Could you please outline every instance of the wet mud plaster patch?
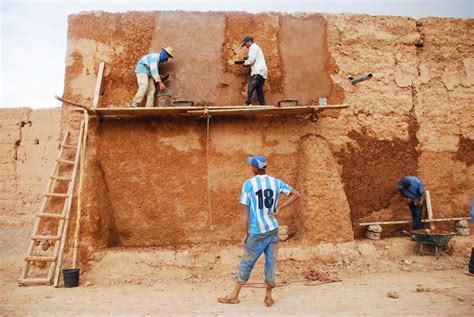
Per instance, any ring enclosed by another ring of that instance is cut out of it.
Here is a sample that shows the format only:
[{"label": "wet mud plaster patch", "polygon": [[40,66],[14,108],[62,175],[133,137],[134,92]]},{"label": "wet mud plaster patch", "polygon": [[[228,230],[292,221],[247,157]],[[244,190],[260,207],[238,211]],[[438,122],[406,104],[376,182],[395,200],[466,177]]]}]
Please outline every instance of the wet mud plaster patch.
[{"label": "wet mud plaster patch", "polygon": [[[400,177],[404,175],[417,175],[418,163],[418,153],[416,149],[418,142],[416,138],[417,124],[415,120],[411,120],[409,124],[409,140],[395,138],[391,141],[387,140],[380,140],[368,135],[364,127],[361,132],[352,131],[347,134],[356,144],[348,143],[347,148],[335,153],[338,162],[342,167],[342,176],[344,187],[351,209],[351,217],[353,222],[354,230],[358,229],[359,219],[367,216],[376,211],[390,207],[390,203],[393,197],[398,194],[395,186]],[[394,216],[403,219],[403,214]],[[406,209],[400,212],[406,213]]]},{"label": "wet mud plaster patch", "polygon": [[457,151],[454,156],[455,159],[462,162],[466,163],[467,166],[470,166],[474,164],[474,140],[472,139],[467,138],[463,136],[459,136],[459,146]]},{"label": "wet mud plaster patch", "polygon": [[221,13],[173,12],[169,12],[165,14],[158,14],[155,21],[155,29],[150,46],[150,52],[160,52],[162,47],[171,46],[175,52],[175,57],[159,67],[162,74],[170,73],[170,79],[167,85],[167,92],[179,99],[190,100],[196,102],[212,102],[214,94],[218,86],[219,77],[223,70],[220,53],[224,38],[225,16]]},{"label": "wet mud plaster patch", "polygon": [[274,104],[283,97],[282,79],[284,75],[279,44],[280,15],[272,13],[253,14],[239,13],[225,14],[225,32],[221,55],[224,72],[221,76],[219,83],[219,88],[215,96],[216,102],[220,104],[242,104],[246,94],[246,86],[250,72],[249,67],[234,65],[234,60],[243,59],[247,54],[247,49],[241,47],[241,42],[244,35],[252,35],[257,43],[262,49],[264,53],[269,75],[264,88],[266,100],[268,104]]},{"label": "wet mud plaster patch", "polygon": [[[68,40],[71,47],[71,42],[79,40],[89,40],[97,42],[96,50],[87,53],[93,55],[92,61],[81,66],[76,55],[68,49],[68,54],[77,61],[71,65],[78,70],[70,69],[66,72],[65,87],[66,99],[79,95],[84,95],[85,91],[74,93],[69,90],[80,69],[95,80],[97,71],[101,58],[105,58],[106,66],[106,71],[104,75],[101,101],[101,105],[123,105],[129,103],[136,91],[136,78],[133,70],[138,59],[149,51],[149,47],[154,29],[154,22],[156,13],[117,13],[93,12],[69,16]],[[104,57],[101,50],[105,49],[110,52]],[[94,85],[89,97],[92,98]],[[85,100],[75,100],[81,103]],[[73,96],[68,95],[73,93]]]},{"label": "wet mud plaster patch", "polygon": [[[330,56],[327,43],[327,26],[326,21],[323,16],[314,14],[303,15],[283,15],[281,18],[280,41],[280,45],[285,75],[283,81],[284,91],[286,99],[296,99],[302,104],[309,104],[312,100],[316,100],[320,97],[330,97],[333,86],[332,80],[328,72]],[[333,101],[343,101],[340,98]]]}]

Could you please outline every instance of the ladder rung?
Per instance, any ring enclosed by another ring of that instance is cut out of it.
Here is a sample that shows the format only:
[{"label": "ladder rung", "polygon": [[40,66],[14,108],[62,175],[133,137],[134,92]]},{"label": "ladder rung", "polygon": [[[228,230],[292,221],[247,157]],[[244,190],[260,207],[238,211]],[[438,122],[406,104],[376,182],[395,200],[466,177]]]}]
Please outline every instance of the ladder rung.
[{"label": "ladder rung", "polygon": [[52,213],[45,212],[41,213],[37,213],[36,215],[39,217],[44,217],[55,218],[64,219],[65,217],[60,213]]},{"label": "ladder rung", "polygon": [[65,144],[61,144],[61,147],[68,148],[75,148],[73,149],[77,148],[77,145],[71,145]]},{"label": "ladder rung", "polygon": [[51,176],[48,176],[52,179],[54,179],[62,181],[71,181],[72,179],[68,177]]},{"label": "ladder rung", "polygon": [[50,279],[46,278],[25,278],[23,279],[18,279],[18,283],[21,285],[32,284],[49,284],[51,283]]},{"label": "ladder rung", "polygon": [[45,193],[44,196],[51,197],[58,197],[67,198],[68,196],[68,194],[58,193]]},{"label": "ladder rung", "polygon": [[73,161],[60,159],[56,160],[60,163],[69,164],[69,165],[73,165],[76,163]]},{"label": "ladder rung", "polygon": [[54,256],[26,256],[25,259],[25,261],[38,261],[47,262],[51,262],[56,260],[56,257]]},{"label": "ladder rung", "polygon": [[60,236],[52,235],[38,235],[34,236],[31,236],[31,239],[34,240],[59,240],[60,238]]}]

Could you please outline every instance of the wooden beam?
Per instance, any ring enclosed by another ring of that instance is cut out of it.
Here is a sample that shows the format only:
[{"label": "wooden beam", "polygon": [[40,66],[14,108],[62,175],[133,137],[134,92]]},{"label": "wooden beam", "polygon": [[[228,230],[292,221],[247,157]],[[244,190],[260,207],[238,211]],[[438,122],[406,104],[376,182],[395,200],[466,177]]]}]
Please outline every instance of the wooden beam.
[{"label": "wooden beam", "polygon": [[96,82],[94,94],[93,99],[92,109],[94,110],[98,109],[99,100],[101,91],[102,81],[105,67],[105,63],[106,62],[102,61],[99,66],[99,68]]},{"label": "wooden beam", "polygon": [[[399,221],[383,221],[373,222],[359,223],[359,226],[377,225],[394,224],[405,224],[413,222],[410,220],[401,220]],[[461,220],[467,220],[472,219],[469,217],[453,217],[451,218],[427,219],[421,221],[427,223],[436,222],[454,221]]]},{"label": "wooden beam", "polygon": [[91,110],[89,114],[96,114],[102,116],[159,116],[175,115],[194,116],[204,116],[208,115],[221,116],[248,115],[271,114],[279,115],[304,114],[308,114],[321,111],[327,109],[340,109],[349,107],[349,105],[308,106],[279,107],[270,105],[266,105],[262,106],[221,106],[203,107],[199,106],[183,107],[159,107],[147,108],[143,107],[139,108],[131,108],[127,107],[115,108],[99,108]]},{"label": "wooden beam", "polygon": [[55,94],[55,98],[63,103],[63,104],[67,105],[76,106],[74,107],[79,107],[88,111],[93,111],[90,108],[84,105],[73,102],[65,99],[56,95]]}]

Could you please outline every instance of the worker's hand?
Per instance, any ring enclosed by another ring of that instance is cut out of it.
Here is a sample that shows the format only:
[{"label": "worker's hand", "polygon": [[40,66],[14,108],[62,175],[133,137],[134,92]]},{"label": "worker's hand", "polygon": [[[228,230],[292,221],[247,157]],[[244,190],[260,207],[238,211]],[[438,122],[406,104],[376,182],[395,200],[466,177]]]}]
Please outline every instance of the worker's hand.
[{"label": "worker's hand", "polygon": [[404,197],[403,200],[408,204],[409,204],[413,201],[409,198]]},{"label": "worker's hand", "polygon": [[161,80],[159,83],[159,87],[160,91],[165,90],[167,89],[165,85]]},{"label": "worker's hand", "polygon": [[248,236],[248,234],[246,234],[242,240],[242,244],[245,248],[247,242]]},{"label": "worker's hand", "polygon": [[421,199],[414,202],[415,207],[416,206],[422,206],[423,204],[423,203]]}]

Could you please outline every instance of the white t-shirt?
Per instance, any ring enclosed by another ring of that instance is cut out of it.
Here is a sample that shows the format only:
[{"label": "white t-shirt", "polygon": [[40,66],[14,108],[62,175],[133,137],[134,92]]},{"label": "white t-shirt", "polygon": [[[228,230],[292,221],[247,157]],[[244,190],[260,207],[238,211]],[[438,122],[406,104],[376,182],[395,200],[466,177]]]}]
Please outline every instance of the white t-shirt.
[{"label": "white t-shirt", "polygon": [[249,48],[248,58],[249,59],[245,60],[245,65],[250,65],[251,67],[251,76],[259,74],[260,75],[265,79],[267,79],[268,73],[268,72],[263,52],[262,50],[257,44],[253,43]]}]

